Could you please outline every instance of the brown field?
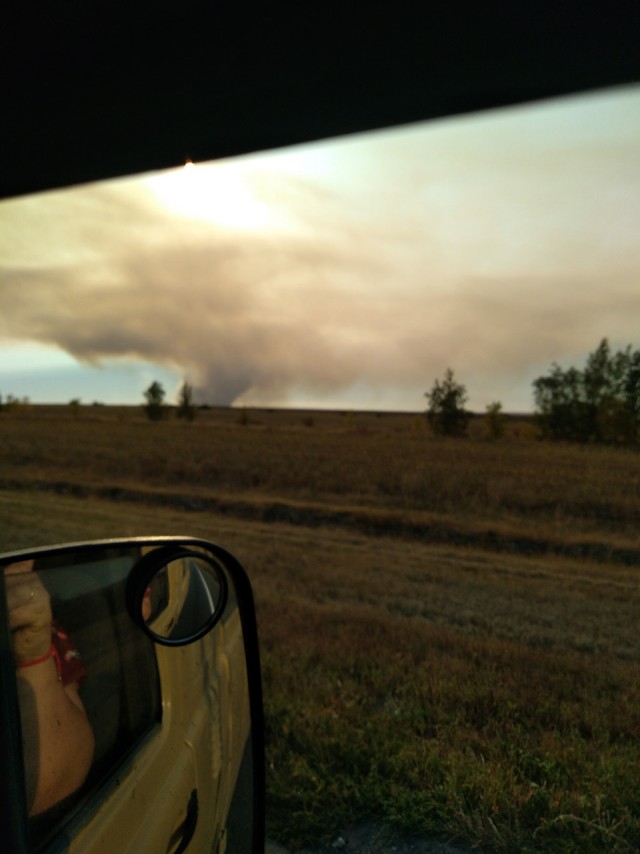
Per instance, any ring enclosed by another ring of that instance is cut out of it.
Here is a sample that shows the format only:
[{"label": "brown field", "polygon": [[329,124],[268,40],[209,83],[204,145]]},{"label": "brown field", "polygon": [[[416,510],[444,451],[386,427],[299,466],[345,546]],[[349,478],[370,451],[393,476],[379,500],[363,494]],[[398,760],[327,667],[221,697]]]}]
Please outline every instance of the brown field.
[{"label": "brown field", "polygon": [[640,637],[638,629],[640,546],[640,455],[630,450],[540,443],[527,419],[510,419],[503,440],[487,441],[481,418],[474,420],[469,440],[433,440],[420,417],[409,414],[207,410],[190,425],[173,419],[150,424],[137,408],[82,407],[76,418],[68,407],[27,407],[0,415],[0,547],[4,550],[89,537],[176,533],[207,536],[230,548],[246,566],[255,587],[263,664],[266,713],[269,835],[292,847],[334,838],[348,821],[372,816],[401,831],[442,837],[494,851],[637,851],[640,847]]}]

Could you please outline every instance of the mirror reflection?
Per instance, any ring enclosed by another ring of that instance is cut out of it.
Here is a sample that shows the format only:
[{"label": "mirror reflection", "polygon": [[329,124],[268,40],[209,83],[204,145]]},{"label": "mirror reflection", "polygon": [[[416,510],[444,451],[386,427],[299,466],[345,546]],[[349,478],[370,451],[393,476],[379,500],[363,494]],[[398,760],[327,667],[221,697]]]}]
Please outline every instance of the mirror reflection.
[{"label": "mirror reflection", "polygon": [[93,730],[89,722],[80,690],[87,677],[87,672],[75,642],[64,624],[54,616],[50,593],[43,581],[42,574],[34,569],[34,559],[11,563],[4,569],[6,601],[18,682],[18,690],[23,732],[32,735],[24,743],[25,766],[28,806],[31,815],[41,814],[77,790],[86,778],[93,760],[95,741]]},{"label": "mirror reflection", "polygon": [[214,563],[192,552],[191,554],[160,567],[145,588],[141,605],[142,619],[154,637],[159,640],[181,641],[191,639],[210,628],[220,615],[226,601],[226,582],[221,569]]}]

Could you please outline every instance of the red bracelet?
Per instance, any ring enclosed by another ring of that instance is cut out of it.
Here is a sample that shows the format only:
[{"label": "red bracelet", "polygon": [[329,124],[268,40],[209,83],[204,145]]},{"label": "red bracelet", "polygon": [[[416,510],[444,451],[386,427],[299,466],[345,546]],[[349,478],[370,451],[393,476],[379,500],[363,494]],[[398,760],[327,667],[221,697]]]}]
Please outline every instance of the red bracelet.
[{"label": "red bracelet", "polygon": [[58,652],[54,645],[52,644],[47,652],[38,658],[25,662],[18,662],[17,666],[21,668],[31,667],[39,664],[45,661],[50,657],[54,657],[59,679],[61,676],[61,664]]}]

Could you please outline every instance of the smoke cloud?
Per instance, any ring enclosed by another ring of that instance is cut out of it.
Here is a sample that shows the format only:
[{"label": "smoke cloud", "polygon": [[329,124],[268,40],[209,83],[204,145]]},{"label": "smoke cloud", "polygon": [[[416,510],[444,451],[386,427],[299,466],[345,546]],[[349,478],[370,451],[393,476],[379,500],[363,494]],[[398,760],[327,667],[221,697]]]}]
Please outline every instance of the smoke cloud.
[{"label": "smoke cloud", "polygon": [[[520,409],[530,396],[530,382],[554,361],[579,361],[606,335],[615,347],[634,343],[640,314],[640,125],[613,145],[614,129],[584,132],[580,152],[539,128],[523,142],[522,126],[502,116],[484,119],[471,135],[460,122],[335,144],[314,161],[306,150],[248,161],[243,175],[253,199],[273,212],[272,227],[242,228],[176,213],[159,204],[150,181],[115,182],[0,204],[0,341],[33,341],[61,348],[78,360],[98,366],[118,358],[170,366],[195,385],[198,400],[214,403],[295,404],[300,397],[320,400],[361,388],[369,395],[362,405],[422,408],[424,391],[450,365],[469,389],[471,405],[481,409],[495,398]],[[617,102],[617,115],[628,116],[631,105],[640,116],[640,97],[635,90]],[[543,111],[542,119],[559,134],[564,128]]]}]

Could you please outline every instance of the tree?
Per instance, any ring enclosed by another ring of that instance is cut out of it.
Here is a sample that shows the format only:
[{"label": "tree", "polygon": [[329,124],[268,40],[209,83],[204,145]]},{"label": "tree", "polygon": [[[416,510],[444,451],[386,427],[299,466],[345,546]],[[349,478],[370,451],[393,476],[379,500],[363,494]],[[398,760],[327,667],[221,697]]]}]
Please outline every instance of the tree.
[{"label": "tree", "polygon": [[147,402],[143,407],[149,419],[154,421],[161,420],[164,416],[166,409],[164,402],[165,392],[161,384],[155,380],[144,393],[145,398]]},{"label": "tree", "polygon": [[453,371],[448,367],[442,382],[436,379],[431,390],[425,394],[428,400],[427,420],[431,429],[436,435],[451,436],[459,437],[465,435],[470,415],[464,408],[467,398],[465,386],[455,381]]},{"label": "tree", "polygon": [[578,441],[629,443],[637,441],[640,421],[640,351],[633,351],[629,345],[625,350],[612,353],[608,340],[604,337],[594,352],[589,354],[583,371],[573,367],[564,370],[554,362],[547,376],[540,377],[533,382],[537,421],[544,436],[555,439]]},{"label": "tree", "polygon": [[554,362],[547,376],[536,379],[533,384],[536,409],[536,418],[543,435],[547,437],[572,441],[588,441],[595,426],[595,410],[585,399],[581,373],[574,367],[564,370]]},{"label": "tree", "polygon": [[181,386],[178,397],[178,403],[176,413],[176,417],[185,419],[188,421],[193,421],[196,415],[196,407],[193,401],[193,389],[191,385],[185,381]]}]

